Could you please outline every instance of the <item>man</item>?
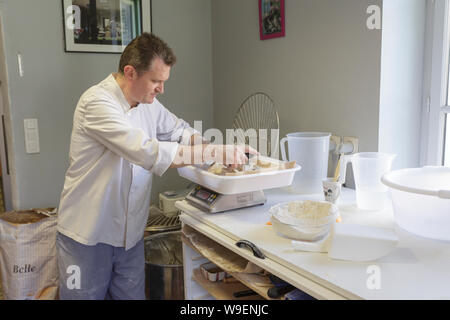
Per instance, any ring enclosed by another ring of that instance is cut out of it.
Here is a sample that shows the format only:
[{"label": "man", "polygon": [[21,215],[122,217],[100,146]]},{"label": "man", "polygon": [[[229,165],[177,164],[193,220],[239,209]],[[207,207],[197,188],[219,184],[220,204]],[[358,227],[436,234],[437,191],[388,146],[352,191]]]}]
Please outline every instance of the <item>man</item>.
[{"label": "man", "polygon": [[[57,242],[60,279],[60,299],[145,299],[145,284],[143,234],[149,210],[152,172],[160,176],[170,167],[175,168],[191,164],[193,159],[206,161],[203,144],[192,146],[197,134],[188,124],[171,113],[155,98],[164,92],[164,84],[169,78],[171,68],[177,60],[168,45],[154,35],[144,33],[129,44],[122,55],[118,73],[112,74],[103,81],[85,92],[80,99],[75,111],[70,149],[70,165],[67,171],[59,207],[58,234]],[[209,146],[209,154],[227,164],[241,164],[247,161],[245,151],[255,153],[254,149],[246,150],[230,146]]]}]

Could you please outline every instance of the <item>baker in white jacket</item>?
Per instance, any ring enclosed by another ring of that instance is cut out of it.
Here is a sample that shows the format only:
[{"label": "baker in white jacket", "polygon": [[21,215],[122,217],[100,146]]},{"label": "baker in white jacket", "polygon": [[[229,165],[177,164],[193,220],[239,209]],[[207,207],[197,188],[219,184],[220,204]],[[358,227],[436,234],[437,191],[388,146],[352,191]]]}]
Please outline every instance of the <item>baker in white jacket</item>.
[{"label": "baker in white jacket", "polygon": [[[61,299],[145,299],[145,264],[143,234],[149,211],[152,174],[162,175],[169,168],[176,168],[191,164],[193,159],[210,160],[205,158],[203,140],[196,137],[197,133],[188,124],[171,113],[155,98],[164,92],[164,84],[168,79],[176,58],[165,42],[152,34],[144,33],[129,44],[122,54],[118,73],[112,74],[100,83],[87,90],[80,99],[75,111],[70,148],[70,165],[67,171],[59,205],[58,236],[57,241]],[[208,154],[228,164],[241,164],[247,161],[245,152],[257,153],[252,149],[218,145],[209,150]],[[201,144],[193,146],[198,139]]]}]

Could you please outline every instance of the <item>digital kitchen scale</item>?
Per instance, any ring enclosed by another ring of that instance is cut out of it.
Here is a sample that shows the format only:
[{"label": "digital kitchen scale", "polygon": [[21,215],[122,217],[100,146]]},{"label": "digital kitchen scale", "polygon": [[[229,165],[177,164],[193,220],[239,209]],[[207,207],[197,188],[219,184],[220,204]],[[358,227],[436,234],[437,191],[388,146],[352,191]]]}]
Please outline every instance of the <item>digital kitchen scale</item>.
[{"label": "digital kitchen scale", "polygon": [[267,199],[262,190],[245,193],[228,195],[221,194],[210,190],[199,185],[198,185],[189,193],[186,199],[195,206],[210,213],[216,213],[253,206],[265,204]]}]

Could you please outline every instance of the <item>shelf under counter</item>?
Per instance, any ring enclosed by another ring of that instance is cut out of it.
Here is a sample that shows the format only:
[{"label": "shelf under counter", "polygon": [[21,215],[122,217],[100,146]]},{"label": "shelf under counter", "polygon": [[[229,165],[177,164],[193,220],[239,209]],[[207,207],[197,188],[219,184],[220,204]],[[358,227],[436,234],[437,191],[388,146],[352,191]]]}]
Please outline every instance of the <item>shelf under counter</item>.
[{"label": "shelf under counter", "polygon": [[[236,288],[229,286],[232,289],[224,289],[225,293],[221,293],[220,287],[221,285],[226,286],[232,283],[216,282],[212,282],[204,278],[199,268],[197,268],[192,270],[192,278],[216,299],[232,299],[229,293],[232,292],[241,291],[250,289],[257,293],[262,298],[268,300],[284,300],[284,295],[277,299],[272,299],[267,295],[267,291],[274,286],[270,281],[268,273],[254,273],[232,272],[227,272],[228,275],[235,279],[235,281],[241,285],[235,284]],[[195,261],[200,261],[203,257],[201,252],[183,235],[182,240],[183,244],[187,246],[198,255],[196,256],[190,256],[190,260]],[[218,263],[213,259],[209,259],[207,260],[213,263]],[[228,254],[233,254],[230,250]],[[213,293],[208,291],[213,290]]]},{"label": "shelf under counter", "polygon": [[251,289],[240,282],[236,282],[226,283],[221,281],[215,282],[210,281],[204,278],[202,274],[200,269],[194,269],[192,276],[192,279],[205,289],[208,293],[218,300],[264,300],[264,298],[258,294],[253,295],[244,297],[237,298],[233,296],[234,293]]},{"label": "shelf under counter", "polygon": [[[183,212],[180,217],[184,225],[188,225],[211,239],[317,299],[367,299],[371,300],[386,299],[450,299],[450,287],[445,284],[450,283],[450,243],[419,237],[400,228],[395,224],[392,207],[378,213],[359,210],[356,206],[355,190],[343,188],[340,201],[338,205],[343,222],[347,223],[395,229],[399,238],[398,245],[391,253],[376,261],[360,262],[333,260],[325,253],[300,252],[294,249],[289,240],[278,235],[267,223],[270,218],[268,211],[275,204],[296,200],[323,200],[323,194],[303,195],[295,194],[285,189],[265,190],[268,201],[264,206],[242,209],[216,214],[211,214],[200,211],[183,202],[177,203],[177,207]],[[235,243],[240,240],[250,240],[266,255],[267,259],[261,260],[254,257],[250,250],[237,248]],[[368,284],[373,275],[373,270],[379,270],[380,287],[374,288]]]}]

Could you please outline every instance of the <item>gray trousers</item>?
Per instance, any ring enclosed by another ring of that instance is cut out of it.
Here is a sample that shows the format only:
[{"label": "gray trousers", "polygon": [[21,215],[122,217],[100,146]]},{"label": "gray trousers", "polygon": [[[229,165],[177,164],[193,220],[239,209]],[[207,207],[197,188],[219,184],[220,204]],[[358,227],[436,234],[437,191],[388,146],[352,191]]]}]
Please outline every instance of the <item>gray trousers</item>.
[{"label": "gray trousers", "polygon": [[127,251],[123,248],[113,246],[101,243],[94,246],[86,246],[70,238],[58,233],[57,240],[59,279],[59,296],[61,300],[103,300],[107,299],[120,300],[145,300],[145,266],[144,241],[142,240],[134,247]]}]

